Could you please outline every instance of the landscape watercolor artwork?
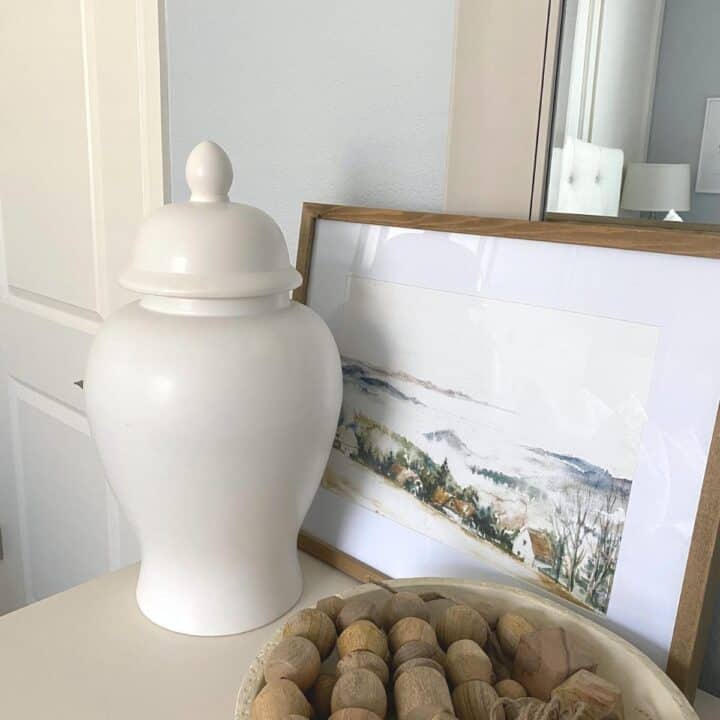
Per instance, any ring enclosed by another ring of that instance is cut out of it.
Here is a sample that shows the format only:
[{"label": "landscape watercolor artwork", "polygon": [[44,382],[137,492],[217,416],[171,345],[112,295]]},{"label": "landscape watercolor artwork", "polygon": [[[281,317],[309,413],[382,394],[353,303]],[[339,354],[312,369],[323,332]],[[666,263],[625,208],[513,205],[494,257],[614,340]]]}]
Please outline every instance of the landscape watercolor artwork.
[{"label": "landscape watercolor artwork", "polygon": [[431,537],[474,554],[518,577],[598,612],[607,613],[640,449],[658,333],[655,326],[348,276],[341,331],[336,336],[342,357],[344,400],[332,454],[323,482],[326,488]]}]

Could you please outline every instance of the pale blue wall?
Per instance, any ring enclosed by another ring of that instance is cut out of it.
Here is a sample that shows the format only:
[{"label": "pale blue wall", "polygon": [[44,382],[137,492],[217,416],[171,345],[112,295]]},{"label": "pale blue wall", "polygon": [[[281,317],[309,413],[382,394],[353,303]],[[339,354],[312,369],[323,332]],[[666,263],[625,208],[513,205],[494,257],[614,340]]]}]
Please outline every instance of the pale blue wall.
[{"label": "pale blue wall", "polygon": [[[706,97],[720,97],[720,0],[666,0],[664,23],[660,51],[652,122],[647,162],[690,162],[692,167],[692,187],[694,188],[705,113]],[[692,194],[691,212],[683,213],[684,220],[695,222],[720,223],[720,194]]]},{"label": "pale blue wall", "polygon": [[201,139],[213,139],[224,147],[236,166],[231,199],[259,206],[273,216],[284,231],[293,257],[296,245],[302,201],[311,201],[441,211],[444,203],[454,38],[455,0],[255,0],[210,0],[166,0],[171,191],[174,202],[188,198],[183,172],[187,154]]}]

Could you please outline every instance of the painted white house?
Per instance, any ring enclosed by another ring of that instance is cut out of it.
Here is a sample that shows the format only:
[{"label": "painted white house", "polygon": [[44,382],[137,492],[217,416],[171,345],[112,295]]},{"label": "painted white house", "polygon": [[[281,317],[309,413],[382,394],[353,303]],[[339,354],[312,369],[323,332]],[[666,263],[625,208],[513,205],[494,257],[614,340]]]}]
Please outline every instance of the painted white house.
[{"label": "painted white house", "polygon": [[548,534],[544,531],[530,528],[526,526],[520,530],[513,543],[512,551],[514,555],[531,564],[534,566],[538,563],[545,565],[551,565],[553,558],[553,552],[551,540]]},{"label": "painted white house", "polygon": [[513,543],[512,550],[513,555],[517,556],[525,562],[532,564],[534,560],[534,555],[531,538],[527,526],[524,526],[518,533]]}]

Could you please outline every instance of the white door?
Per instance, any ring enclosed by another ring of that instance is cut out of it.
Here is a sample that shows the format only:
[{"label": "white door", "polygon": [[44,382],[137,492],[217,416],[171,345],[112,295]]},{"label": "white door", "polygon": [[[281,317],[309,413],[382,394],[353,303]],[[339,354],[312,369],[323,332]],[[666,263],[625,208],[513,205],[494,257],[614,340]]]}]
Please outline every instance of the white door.
[{"label": "white door", "polygon": [[4,553],[0,565],[0,613],[54,593],[136,559],[137,545],[109,490],[88,431],[82,389],[75,383],[83,377],[87,352],[95,331],[109,312],[133,298],[116,284],[116,276],[128,260],[129,248],[141,217],[163,201],[161,97],[157,0],[106,2],[102,0],[36,0],[4,3],[0,15],[0,527]]}]

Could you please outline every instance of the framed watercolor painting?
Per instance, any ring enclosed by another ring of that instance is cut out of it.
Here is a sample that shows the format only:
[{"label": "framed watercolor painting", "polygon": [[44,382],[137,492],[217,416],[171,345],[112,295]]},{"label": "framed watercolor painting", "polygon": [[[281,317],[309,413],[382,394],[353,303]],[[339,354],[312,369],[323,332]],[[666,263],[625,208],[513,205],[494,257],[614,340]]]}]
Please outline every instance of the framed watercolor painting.
[{"label": "framed watercolor painting", "polygon": [[711,319],[720,303],[720,236],[707,233],[581,224],[492,220],[472,217],[305,204],[297,265],[306,280],[294,297],[317,311],[332,329],[342,356],[344,399],[335,442],[321,488],[306,520],[300,545],[356,575],[475,577],[523,586],[551,596],[626,636],[659,663],[689,695],[695,691],[717,552],[720,511],[720,436],[716,421],[720,396],[720,324]]}]

